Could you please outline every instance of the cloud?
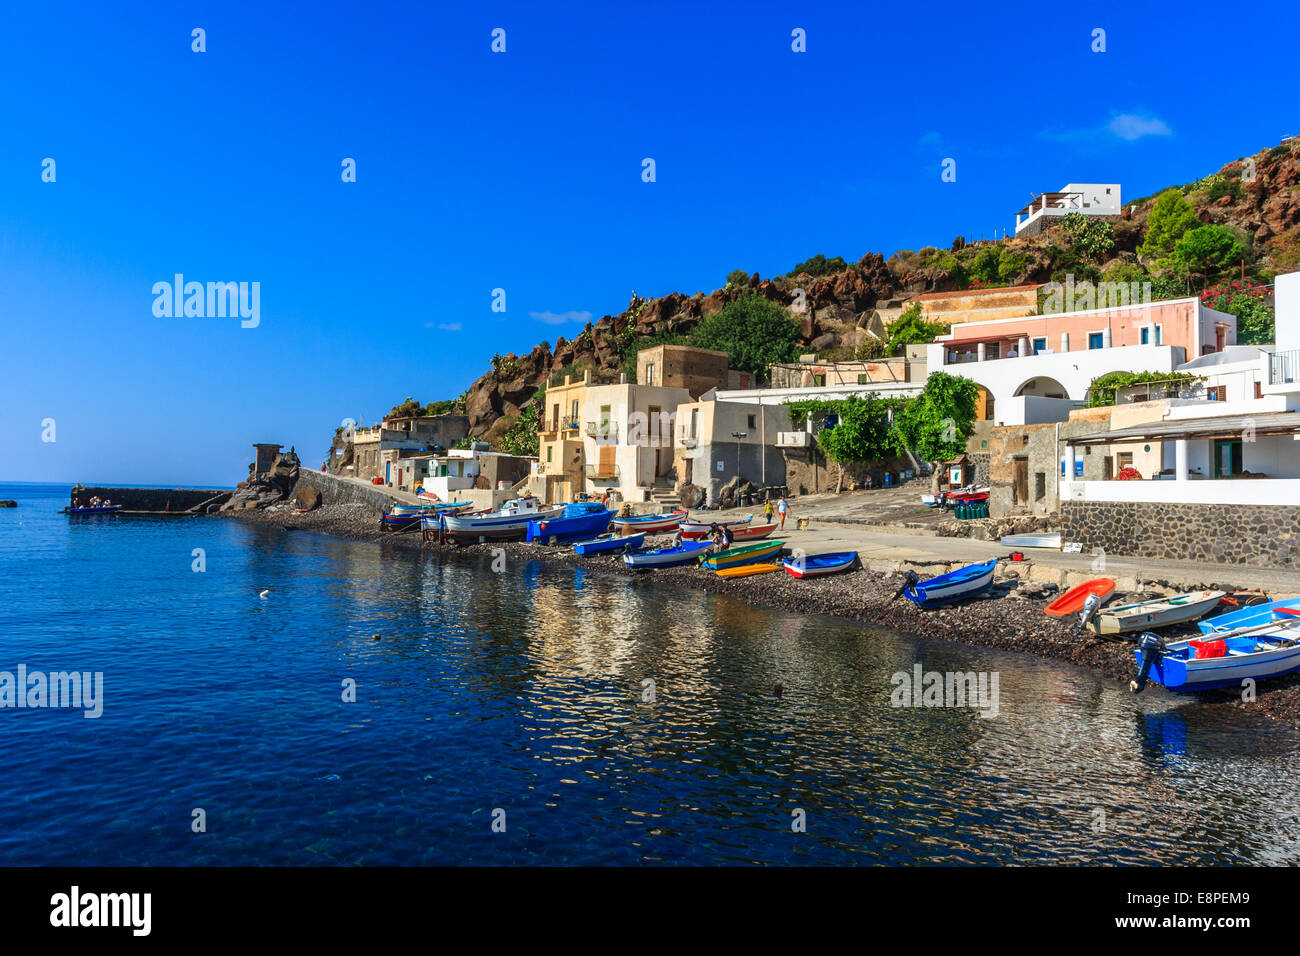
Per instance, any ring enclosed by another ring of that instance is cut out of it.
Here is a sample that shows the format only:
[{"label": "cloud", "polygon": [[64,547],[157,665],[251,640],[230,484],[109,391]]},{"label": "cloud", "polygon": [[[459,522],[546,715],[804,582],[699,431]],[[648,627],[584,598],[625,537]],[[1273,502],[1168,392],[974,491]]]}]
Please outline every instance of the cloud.
[{"label": "cloud", "polygon": [[574,322],[589,322],[592,316],[591,312],[584,310],[580,311],[571,310],[561,313],[554,313],[549,311],[528,313],[532,318],[543,323],[556,325]]},{"label": "cloud", "polygon": [[1064,142],[1096,140],[1112,137],[1128,142],[1133,142],[1148,136],[1171,136],[1173,132],[1166,122],[1155,116],[1140,112],[1113,113],[1108,122],[1100,126],[1061,131],[1047,130],[1040,133],[1040,137]]},{"label": "cloud", "polygon": [[427,322],[423,324],[425,328],[436,328],[440,330],[452,332],[462,330],[462,323],[458,322],[446,323],[439,323]]},{"label": "cloud", "polygon": [[1156,117],[1139,115],[1134,113],[1125,113],[1114,116],[1108,125],[1110,132],[1122,139],[1130,142],[1146,136],[1165,136],[1172,135],[1172,131],[1164,121]]}]

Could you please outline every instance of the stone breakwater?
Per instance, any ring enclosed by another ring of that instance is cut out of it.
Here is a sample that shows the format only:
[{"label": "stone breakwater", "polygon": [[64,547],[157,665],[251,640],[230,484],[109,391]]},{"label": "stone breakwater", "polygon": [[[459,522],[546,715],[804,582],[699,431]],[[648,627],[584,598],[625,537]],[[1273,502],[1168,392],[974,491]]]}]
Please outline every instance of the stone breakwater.
[{"label": "stone breakwater", "polygon": [[[347,539],[434,552],[451,560],[481,558],[502,547],[511,560],[536,560],[555,567],[577,567],[621,577],[632,587],[694,588],[753,605],[795,613],[834,616],[927,638],[1020,652],[1084,667],[1125,685],[1134,672],[1133,645],[1074,635],[1070,625],[1043,613],[1044,606],[1058,593],[1056,588],[1026,580],[1020,567],[1003,566],[994,591],[988,597],[933,611],[922,611],[903,598],[893,599],[904,577],[862,569],[818,579],[797,580],[781,572],[731,580],[689,566],[645,572],[629,572],[618,558],[609,556],[579,557],[569,548],[510,542],[459,547],[422,541],[420,532],[380,532],[377,511],[359,503],[326,506],[298,515],[287,507],[237,512],[230,516],[250,524],[313,531]],[[1300,674],[1259,684],[1257,701],[1245,705],[1233,691],[1210,692],[1188,697],[1189,705],[1214,709],[1245,707],[1300,728]],[[1162,630],[1165,637],[1195,634],[1194,626]]]}]

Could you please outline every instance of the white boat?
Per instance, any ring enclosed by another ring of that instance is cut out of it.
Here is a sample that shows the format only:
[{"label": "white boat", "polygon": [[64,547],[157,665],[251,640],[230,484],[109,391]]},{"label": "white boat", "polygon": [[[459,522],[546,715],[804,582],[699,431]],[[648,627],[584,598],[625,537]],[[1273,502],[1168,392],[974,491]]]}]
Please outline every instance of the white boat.
[{"label": "white boat", "polygon": [[462,515],[446,514],[439,517],[440,529],[448,536],[460,543],[484,540],[501,540],[525,537],[529,521],[541,521],[559,517],[565,510],[563,505],[548,507],[541,506],[536,498],[520,498],[509,501],[499,511]]},{"label": "white boat", "polygon": [[1203,590],[1159,599],[1109,607],[1097,613],[1091,625],[1098,634],[1117,634],[1143,630],[1151,630],[1196,620],[1217,606],[1225,592],[1214,590]]},{"label": "white boat", "polygon": [[1216,634],[1165,644],[1155,634],[1144,634],[1135,655],[1140,671],[1129,687],[1139,693],[1149,678],[1171,690],[1185,692],[1231,687],[1240,688],[1246,680],[1256,681],[1285,674],[1300,669],[1300,624],[1292,620],[1271,622],[1221,634]]},{"label": "white boat", "polygon": [[1059,550],[1062,546],[1062,537],[1060,533],[1032,533],[1002,536],[1000,543],[1005,546],[1017,548],[1045,548]]}]

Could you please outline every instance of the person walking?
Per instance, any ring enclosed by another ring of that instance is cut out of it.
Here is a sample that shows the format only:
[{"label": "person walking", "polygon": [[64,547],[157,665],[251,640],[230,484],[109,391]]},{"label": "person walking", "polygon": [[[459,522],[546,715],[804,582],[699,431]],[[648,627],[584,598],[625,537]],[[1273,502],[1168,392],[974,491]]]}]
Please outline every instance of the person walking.
[{"label": "person walking", "polygon": [[764,505],[764,509],[765,523],[770,524],[772,521],[774,510],[773,504],[769,498]]},{"label": "person walking", "polygon": [[779,500],[777,506],[777,511],[779,516],[780,526],[780,530],[783,531],[785,522],[789,509],[788,502],[783,494]]}]

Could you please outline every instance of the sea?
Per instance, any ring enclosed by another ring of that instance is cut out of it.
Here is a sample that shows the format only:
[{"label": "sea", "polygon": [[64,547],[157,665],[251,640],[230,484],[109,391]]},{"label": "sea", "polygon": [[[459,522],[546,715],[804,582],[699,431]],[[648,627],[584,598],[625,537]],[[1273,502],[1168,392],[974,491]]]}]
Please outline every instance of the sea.
[{"label": "sea", "polygon": [[[899,633],[834,618],[767,610],[626,575],[487,556],[441,555],[211,518],[69,518],[67,485],[0,483],[0,498],[19,502],[0,514],[0,864],[96,866],[632,865],[1295,864],[1300,855],[1300,733],[1239,707],[1227,713],[1153,687],[1137,698],[1118,683],[1069,665]],[[913,679],[930,673],[996,676],[996,707],[910,694]],[[69,681],[33,699],[33,675],[87,674],[78,707]]]}]

